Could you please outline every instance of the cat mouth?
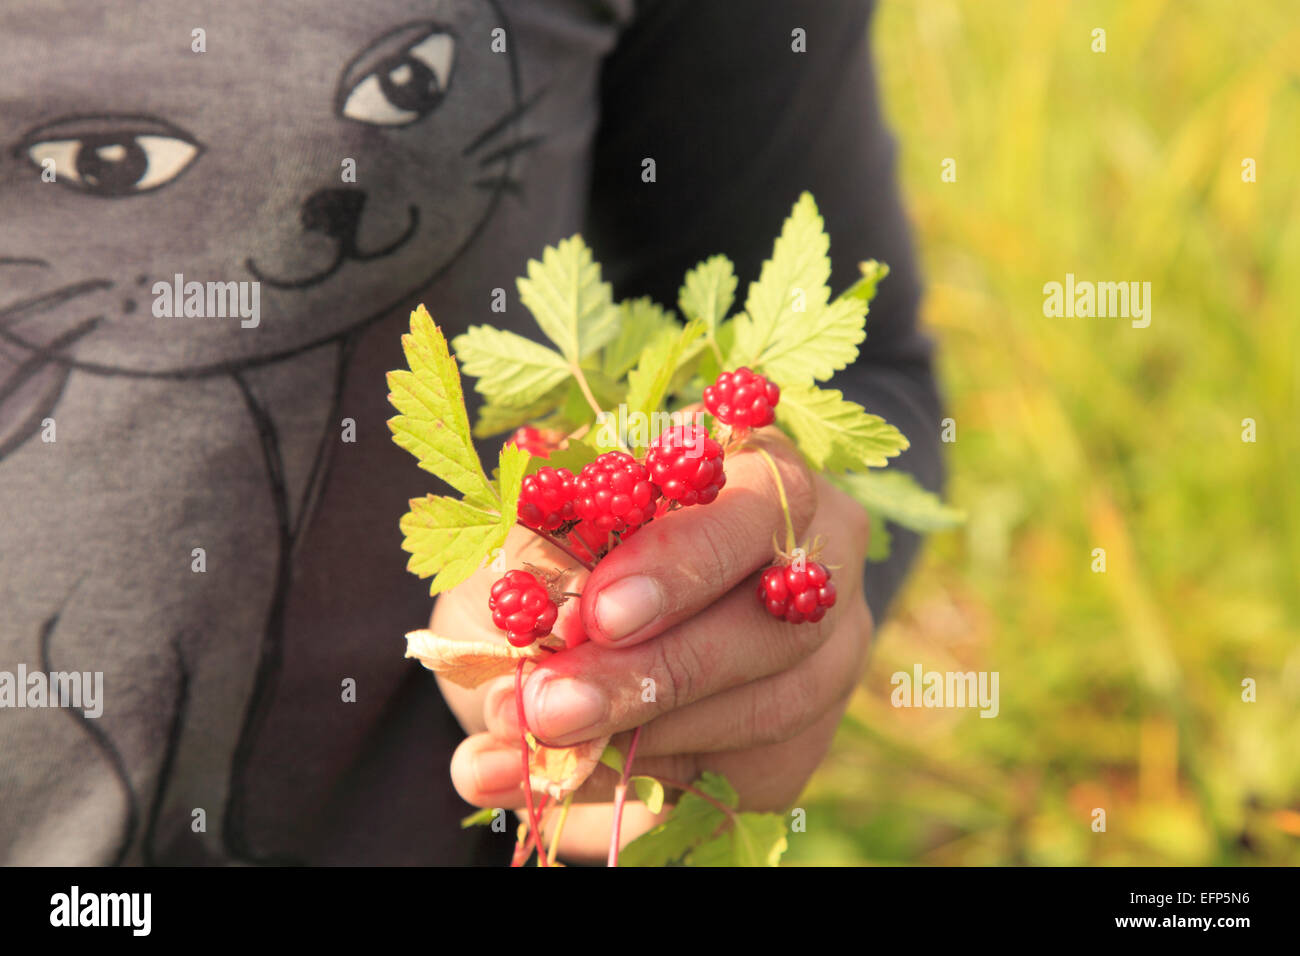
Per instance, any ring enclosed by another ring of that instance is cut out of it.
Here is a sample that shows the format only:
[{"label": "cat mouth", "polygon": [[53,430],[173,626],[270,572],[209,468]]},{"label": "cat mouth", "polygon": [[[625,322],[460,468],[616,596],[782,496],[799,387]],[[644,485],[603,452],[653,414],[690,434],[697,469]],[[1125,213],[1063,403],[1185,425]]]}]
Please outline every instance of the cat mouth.
[{"label": "cat mouth", "polygon": [[244,264],[255,279],[277,289],[306,289],[322,283],[335,274],[348,261],[366,262],[385,257],[396,252],[414,237],[419,227],[419,208],[413,204],[408,207],[408,222],[402,234],[377,250],[365,251],[358,248],[357,233],[366,200],[366,192],[359,190],[321,189],[312,194],[303,204],[300,216],[304,233],[321,233],[337,243],[333,261],[322,270],[302,278],[278,278],[265,272],[249,257]]}]

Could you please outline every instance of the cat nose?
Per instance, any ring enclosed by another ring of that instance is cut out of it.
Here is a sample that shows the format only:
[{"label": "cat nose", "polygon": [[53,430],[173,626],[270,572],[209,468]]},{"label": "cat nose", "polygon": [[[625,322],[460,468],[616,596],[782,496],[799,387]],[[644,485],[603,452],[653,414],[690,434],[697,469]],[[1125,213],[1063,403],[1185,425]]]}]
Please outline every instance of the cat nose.
[{"label": "cat nose", "polygon": [[320,232],[334,239],[350,239],[355,235],[366,198],[364,191],[352,189],[321,189],[310,195],[302,204],[301,221],[304,230]]}]

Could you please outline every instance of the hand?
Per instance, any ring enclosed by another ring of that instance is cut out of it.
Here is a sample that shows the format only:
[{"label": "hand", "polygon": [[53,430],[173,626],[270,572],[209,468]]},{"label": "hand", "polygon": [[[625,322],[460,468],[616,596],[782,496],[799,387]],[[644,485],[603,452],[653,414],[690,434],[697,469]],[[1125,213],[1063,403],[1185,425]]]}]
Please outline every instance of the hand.
[{"label": "hand", "polygon": [[[743,809],[784,809],[793,802],[824,755],[859,676],[874,626],[861,589],[869,521],[858,504],[819,475],[811,475],[791,445],[769,428],[759,438],[777,463],[800,544],[820,534],[825,541],[821,560],[833,569],[838,601],[821,622],[792,625],[770,616],[756,597],[757,573],[771,562],[773,532],[784,541],[784,520],[774,477],[763,456],[746,449],[727,456],[727,487],[713,504],[674,511],[647,525],[612,551],[589,577],[577,576],[567,587],[583,595],[562,607],[557,630],[582,624],[591,640],[543,662],[525,679],[524,696],[527,726],[546,744],[570,744],[643,725],[634,771],[688,783],[706,769],[724,774],[739,793]],[[469,733],[452,760],[453,783],[467,801],[478,806],[520,807],[524,801],[512,678],[501,678],[471,693],[442,682],[444,693]],[[480,639],[495,632],[487,614],[487,589],[499,574],[482,572],[438,601],[430,628],[444,636]],[[572,567],[573,560],[519,528],[511,560]],[[611,800],[614,775],[602,766],[578,793],[578,801]],[[566,825],[566,837],[582,838],[576,815]],[[608,814],[591,815],[608,839]]]}]

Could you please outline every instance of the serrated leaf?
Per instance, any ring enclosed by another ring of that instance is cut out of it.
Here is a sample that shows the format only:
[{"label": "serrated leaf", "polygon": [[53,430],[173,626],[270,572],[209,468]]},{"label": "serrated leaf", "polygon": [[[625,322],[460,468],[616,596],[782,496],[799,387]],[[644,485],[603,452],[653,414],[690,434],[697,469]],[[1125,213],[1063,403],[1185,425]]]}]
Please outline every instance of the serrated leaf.
[{"label": "serrated leaf", "polygon": [[823,381],[856,360],[859,345],[865,338],[865,305],[860,300],[851,298],[841,300],[798,314],[798,319],[780,326],[764,350],[754,361],[752,367],[784,388],[790,385],[814,381]]},{"label": "serrated leaf", "polygon": [[898,429],[878,416],[867,413],[860,405],[844,399],[837,389],[821,389],[811,385],[784,387],[776,411],[777,421],[793,439],[800,450],[816,469],[824,471],[845,471],[885,465],[888,459],[909,447],[909,442]]},{"label": "serrated leaf", "polygon": [[606,377],[613,380],[621,379],[637,362],[644,350],[662,330],[677,327],[672,315],[647,296],[619,303],[620,317],[618,333],[604,349],[601,358],[601,370]]},{"label": "serrated leaf", "polygon": [[889,266],[874,259],[865,261],[859,263],[860,278],[841,294],[840,298],[855,298],[867,304],[873,300],[880,282],[890,274]]},{"label": "serrated leaf", "polygon": [[520,658],[537,660],[547,655],[534,645],[520,650],[504,642],[454,640],[438,636],[425,628],[406,634],[407,648],[405,657],[418,659],[424,666],[457,685],[471,690],[494,678],[513,672]]},{"label": "serrated leaf", "polygon": [[637,775],[630,778],[638,798],[653,815],[662,812],[665,796],[664,786],[658,780],[649,776]]},{"label": "serrated leaf", "polygon": [[524,475],[532,457],[530,453],[512,444],[504,444],[499,453],[498,478],[498,494],[501,500],[500,522],[506,533],[516,523],[518,500]]},{"label": "serrated leaf", "polygon": [[611,744],[606,746],[600,755],[599,762],[608,767],[621,777],[624,769],[624,757],[620,749]]},{"label": "serrated leaf", "polygon": [[654,412],[661,410],[670,385],[677,371],[699,351],[694,348],[703,332],[703,322],[693,321],[680,329],[669,329],[662,331],[644,352],[636,368],[628,374],[629,387],[626,400],[629,421],[636,415],[645,415],[650,421]]},{"label": "serrated leaf", "polygon": [[[692,849],[710,839],[727,820],[727,815],[710,802],[688,792],[683,794],[667,820],[648,831],[620,851],[619,866],[664,866],[681,861]],[[707,771],[692,785],[727,806],[734,808],[738,799],[735,791],[723,776]]]},{"label": "serrated leaf", "polygon": [[689,865],[701,867],[710,866],[748,867],[777,866],[788,845],[784,818],[780,815],[748,812],[735,815],[727,831],[695,848],[685,860]]},{"label": "serrated leaf", "polygon": [[465,817],[460,822],[461,829],[467,829],[476,826],[480,826],[491,825],[496,816],[497,808],[486,807],[479,810]]},{"label": "serrated leaf", "polygon": [[943,530],[958,526],[966,520],[964,512],[944,504],[940,498],[920,485],[910,473],[895,469],[880,471],[868,471],[832,476],[831,480],[861,503],[868,511],[906,528],[922,533]]},{"label": "serrated leaf", "polygon": [[732,351],[728,357],[728,367],[746,365],[753,367],[782,326],[797,321],[796,305],[815,309],[829,301],[828,279],[830,275],[829,242],[811,194],[804,192],[796,202],[774,244],[772,256],[764,262],[758,280],[750,283],[743,313],[736,317],[736,336]]},{"label": "serrated leaf", "polygon": [[542,260],[530,260],[527,265],[527,277],[517,280],[522,303],[528,308],[540,328],[555,345],[570,366],[576,366],[581,359],[606,345],[618,331],[619,312],[613,304],[611,287],[601,280],[601,270],[581,236],[575,235],[543,250]]},{"label": "serrated leaf", "polygon": [[390,391],[388,399],[400,414],[387,420],[394,442],[416,456],[421,468],[433,473],[474,502],[485,506],[495,500],[495,494],[473,446],[459,373],[444,336],[422,305],[411,314],[409,334],[402,335],[402,343],[409,369],[390,372],[387,378]]},{"label": "serrated leaf", "polygon": [[513,332],[481,325],[471,327],[453,340],[452,344],[463,372],[476,378],[475,389],[492,404],[517,407],[530,405],[549,393],[570,376],[570,369],[564,358],[555,351]]},{"label": "serrated leaf", "polygon": [[687,320],[701,319],[705,326],[705,338],[710,341],[715,340],[718,327],[726,317],[733,304],[737,281],[731,261],[725,255],[716,255],[699,263],[686,273],[684,283],[679,292],[678,306]]},{"label": "serrated leaf", "polygon": [[409,502],[411,510],[401,519],[400,526],[404,536],[402,547],[411,554],[406,570],[422,578],[433,576],[430,593],[438,594],[464,581],[498,548],[503,545],[510,525],[498,510],[487,510],[453,498],[429,495]]}]

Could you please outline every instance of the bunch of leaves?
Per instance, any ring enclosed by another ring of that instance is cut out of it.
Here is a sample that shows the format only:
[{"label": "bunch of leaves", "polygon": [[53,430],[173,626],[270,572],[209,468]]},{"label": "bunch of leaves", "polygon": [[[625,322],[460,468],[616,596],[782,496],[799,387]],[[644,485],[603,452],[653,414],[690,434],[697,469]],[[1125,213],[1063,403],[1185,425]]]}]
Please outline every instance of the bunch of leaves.
[{"label": "bunch of leaves", "polygon": [[[401,523],[410,572],[429,579],[432,595],[459,585],[498,551],[514,523],[522,478],[544,464],[576,471],[603,451],[621,447],[639,456],[653,436],[646,430],[623,434],[618,422],[646,421],[693,404],[719,373],[745,366],[781,386],[775,419],[813,469],[823,473],[858,500],[873,517],[872,560],[888,555],[885,519],[922,532],[950,527],[962,518],[904,472],[881,470],[909,444],[900,430],[823,383],[854,362],[865,336],[868,308],[889,268],[872,260],[860,264],[861,278],[837,297],[830,293],[829,237],[811,194],[800,195],[738,312],[735,267],[723,254],[708,258],[687,272],[676,302],[683,318],[645,297],[617,302],[590,250],[578,234],[547,248],[518,281],[519,296],[550,345],[486,325],[471,326],[449,344],[422,306],[413,315],[403,345],[409,369],[389,373],[390,400],[399,413],[388,422],[395,441],[461,496],[428,495],[412,501]],[[657,835],[634,853],[663,862],[774,862],[784,844],[771,821],[719,809],[736,805],[735,794],[720,777],[694,783]],[[455,682],[471,686],[530,660],[529,651],[468,645],[419,630],[408,636],[408,653]],[[598,741],[567,754],[534,748],[533,785],[558,799],[573,792],[592,771],[607,741]],[[544,460],[506,443],[489,478],[471,439],[503,433],[526,424],[567,435],[566,443]],[[469,423],[457,360],[483,400],[472,430]]]}]

